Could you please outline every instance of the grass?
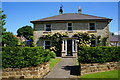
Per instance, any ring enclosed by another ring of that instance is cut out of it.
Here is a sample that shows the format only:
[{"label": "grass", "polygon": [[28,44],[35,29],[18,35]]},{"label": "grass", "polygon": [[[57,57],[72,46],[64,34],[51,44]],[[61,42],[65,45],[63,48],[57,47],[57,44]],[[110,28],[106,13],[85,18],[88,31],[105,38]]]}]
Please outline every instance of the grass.
[{"label": "grass", "polygon": [[61,58],[57,58],[53,59],[53,57],[50,61],[50,69],[52,69],[59,61],[60,63]]},{"label": "grass", "polygon": [[112,71],[101,72],[90,74],[86,74],[82,76],[79,77],[82,78],[118,78],[118,70],[114,70]]},{"label": "grass", "polygon": [[77,57],[76,60],[76,66],[80,65],[79,64]]}]

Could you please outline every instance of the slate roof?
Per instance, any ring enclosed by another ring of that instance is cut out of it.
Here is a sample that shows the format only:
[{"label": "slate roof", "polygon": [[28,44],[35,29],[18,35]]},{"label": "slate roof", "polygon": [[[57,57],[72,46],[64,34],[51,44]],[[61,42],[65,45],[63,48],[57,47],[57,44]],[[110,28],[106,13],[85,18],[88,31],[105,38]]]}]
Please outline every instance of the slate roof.
[{"label": "slate roof", "polygon": [[50,17],[45,18],[32,21],[31,22],[31,23],[36,22],[40,22],[53,21],[63,21],[76,20],[113,20],[109,18],[95,16],[86,14],[76,13],[65,13],[67,14],[62,14]]},{"label": "slate roof", "polygon": [[120,42],[120,35],[110,35],[110,39],[109,37],[110,42]]}]

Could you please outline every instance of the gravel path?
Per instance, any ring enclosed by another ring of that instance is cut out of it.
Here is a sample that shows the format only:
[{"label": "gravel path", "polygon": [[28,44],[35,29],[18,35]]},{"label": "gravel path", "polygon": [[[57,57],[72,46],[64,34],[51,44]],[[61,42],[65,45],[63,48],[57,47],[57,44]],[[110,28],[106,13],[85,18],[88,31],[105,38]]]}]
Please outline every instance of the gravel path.
[{"label": "gravel path", "polygon": [[79,76],[79,72],[78,72],[79,70],[78,66],[75,66],[75,62],[76,58],[61,58],[61,60],[52,70],[49,74],[44,77],[47,78],[73,78],[77,76],[78,74]]}]

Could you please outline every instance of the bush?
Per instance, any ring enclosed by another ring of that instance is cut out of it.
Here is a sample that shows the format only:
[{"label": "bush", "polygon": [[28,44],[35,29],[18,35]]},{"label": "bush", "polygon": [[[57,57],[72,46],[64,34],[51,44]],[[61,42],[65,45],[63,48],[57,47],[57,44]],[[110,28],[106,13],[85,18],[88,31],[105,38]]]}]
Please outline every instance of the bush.
[{"label": "bush", "polygon": [[56,56],[56,55],[53,51],[51,52],[50,53],[51,58],[55,58]]},{"label": "bush", "polygon": [[38,47],[3,47],[2,51],[3,49],[2,56],[2,67],[5,68],[21,68],[26,67],[37,66],[37,65],[42,63],[47,62],[51,59],[50,58],[54,56],[55,55],[50,54],[53,53],[47,50],[42,49],[44,48]]},{"label": "bush", "polygon": [[120,47],[79,47],[78,50],[78,59],[79,63],[99,63],[110,62],[119,61],[120,59],[119,55],[120,57],[119,50],[120,52]]}]

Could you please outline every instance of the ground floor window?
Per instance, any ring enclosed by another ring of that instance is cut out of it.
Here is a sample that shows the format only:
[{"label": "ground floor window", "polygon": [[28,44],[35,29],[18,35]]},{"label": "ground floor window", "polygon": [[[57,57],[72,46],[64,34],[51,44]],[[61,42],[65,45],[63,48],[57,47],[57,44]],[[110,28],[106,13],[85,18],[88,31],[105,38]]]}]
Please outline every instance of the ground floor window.
[{"label": "ground floor window", "polygon": [[91,42],[91,47],[95,47],[96,45],[96,41],[94,40],[92,41]]},{"label": "ground floor window", "polygon": [[50,45],[50,41],[44,41],[44,45],[45,49],[50,49],[51,43]]}]

